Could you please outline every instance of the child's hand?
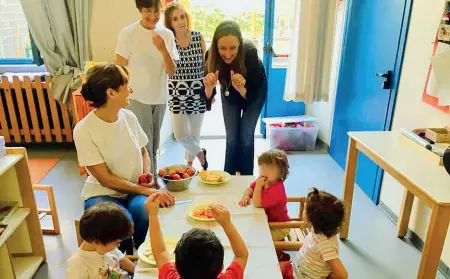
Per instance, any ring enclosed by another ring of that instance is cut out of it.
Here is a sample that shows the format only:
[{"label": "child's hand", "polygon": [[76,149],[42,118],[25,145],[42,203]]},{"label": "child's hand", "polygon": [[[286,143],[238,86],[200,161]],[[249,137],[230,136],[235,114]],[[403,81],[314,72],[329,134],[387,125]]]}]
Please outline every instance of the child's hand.
[{"label": "child's hand", "polygon": [[239,202],[239,205],[243,207],[245,207],[249,205],[250,203],[250,197],[245,195],[244,195]]},{"label": "child's hand", "polygon": [[221,205],[217,205],[213,204],[209,206],[216,220],[222,227],[230,223],[231,223],[231,219],[229,210],[225,207]]},{"label": "child's hand", "polygon": [[149,214],[150,215],[155,216],[153,215],[158,215],[160,203],[160,197],[161,193],[155,193],[148,197],[148,198],[145,204],[146,209]]},{"label": "child's hand", "polygon": [[261,187],[261,188],[265,185],[267,181],[267,177],[263,176],[261,176],[257,178],[256,183],[256,187]]}]

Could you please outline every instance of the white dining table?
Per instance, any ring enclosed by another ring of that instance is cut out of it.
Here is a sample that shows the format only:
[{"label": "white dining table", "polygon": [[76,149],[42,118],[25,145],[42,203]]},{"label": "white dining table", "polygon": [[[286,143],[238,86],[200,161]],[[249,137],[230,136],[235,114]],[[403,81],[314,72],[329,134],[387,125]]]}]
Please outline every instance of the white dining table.
[{"label": "white dining table", "polygon": [[[243,208],[238,205],[243,192],[256,177],[250,176],[233,176],[227,183],[220,185],[208,185],[200,182],[196,176],[192,180],[188,190],[181,192],[173,192],[177,201],[192,200],[191,203],[178,204],[171,208],[167,209],[161,209],[159,215],[162,231],[165,238],[176,239],[180,239],[183,233],[193,228],[200,228],[209,229],[215,232],[224,247],[225,252],[224,261],[225,270],[231,262],[234,256],[228,239],[225,234],[221,226],[215,222],[206,222],[194,220],[187,215],[191,207],[199,203],[217,203],[226,206],[230,211],[232,220],[245,242],[249,251],[249,257],[243,278],[274,279],[282,279],[281,273],[266,216],[263,209],[251,206]],[[158,278],[158,272],[155,266],[150,265],[139,259],[136,267],[134,279],[145,279]],[[147,233],[146,243],[150,240]]]}]

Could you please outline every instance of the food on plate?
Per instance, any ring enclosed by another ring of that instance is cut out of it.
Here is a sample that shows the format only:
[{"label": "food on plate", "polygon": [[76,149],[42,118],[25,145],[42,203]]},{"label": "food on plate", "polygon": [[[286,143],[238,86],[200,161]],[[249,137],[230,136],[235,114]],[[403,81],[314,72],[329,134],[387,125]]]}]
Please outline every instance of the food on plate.
[{"label": "food on plate", "polygon": [[[151,249],[151,247],[148,247],[143,254],[151,261],[155,261],[155,258],[153,253]],[[170,261],[171,260],[172,262],[175,258],[175,255],[173,250],[169,250]]]},{"label": "food on plate", "polygon": [[209,219],[214,219],[214,216],[208,205],[203,205],[198,207],[197,207],[193,210],[192,215],[193,216],[197,218],[211,220]]},{"label": "food on plate", "polygon": [[226,178],[222,173],[213,171],[208,171],[202,170],[199,174],[202,180],[209,182],[223,182],[227,179]]},{"label": "food on plate", "polygon": [[176,180],[187,179],[195,175],[196,173],[195,169],[189,167],[184,169],[182,168],[170,169],[172,170],[167,171],[163,168],[158,171],[159,178],[160,177],[169,180]]}]

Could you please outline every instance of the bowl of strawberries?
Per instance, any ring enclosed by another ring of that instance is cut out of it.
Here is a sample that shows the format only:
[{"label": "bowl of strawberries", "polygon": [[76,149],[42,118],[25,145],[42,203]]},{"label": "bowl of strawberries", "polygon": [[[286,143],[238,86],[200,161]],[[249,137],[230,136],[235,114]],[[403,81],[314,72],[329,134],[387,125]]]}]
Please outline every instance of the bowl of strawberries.
[{"label": "bowl of strawberries", "polygon": [[178,192],[186,190],[189,188],[189,185],[193,177],[197,175],[197,171],[195,168],[185,165],[175,165],[159,169],[158,174],[159,178],[163,181],[166,187],[169,191]]}]

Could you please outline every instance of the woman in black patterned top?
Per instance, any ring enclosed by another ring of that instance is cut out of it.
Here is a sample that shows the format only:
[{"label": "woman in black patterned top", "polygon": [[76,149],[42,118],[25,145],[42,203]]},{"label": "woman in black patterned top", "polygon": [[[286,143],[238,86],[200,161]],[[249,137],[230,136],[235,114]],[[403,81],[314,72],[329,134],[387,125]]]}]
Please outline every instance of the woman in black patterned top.
[{"label": "woman in black patterned top", "polygon": [[165,26],[174,33],[177,47],[180,59],[176,61],[176,74],[169,79],[169,109],[172,114],[173,128],[175,138],[184,146],[186,153],[185,157],[188,165],[192,166],[193,160],[197,157],[201,164],[203,169],[207,169],[208,165],[206,158],[206,150],[200,147],[200,133],[204,115],[207,109],[206,100],[212,97],[205,95],[203,83],[204,73],[204,56],[206,48],[203,36],[197,31],[192,31],[190,27],[190,18],[182,4],[176,2],[168,5],[165,11]]}]

